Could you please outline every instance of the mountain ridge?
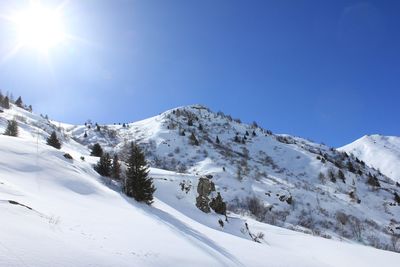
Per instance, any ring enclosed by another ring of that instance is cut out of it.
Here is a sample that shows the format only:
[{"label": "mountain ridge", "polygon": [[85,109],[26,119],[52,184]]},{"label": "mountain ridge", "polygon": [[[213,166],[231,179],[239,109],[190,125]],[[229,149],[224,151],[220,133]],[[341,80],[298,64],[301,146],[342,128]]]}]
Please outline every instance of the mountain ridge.
[{"label": "mountain ridge", "polygon": [[[252,243],[248,230],[253,234],[262,233],[267,234],[261,245],[283,242],[268,236],[269,231],[275,231],[273,225],[283,227],[276,231],[288,234],[284,228],[313,235],[346,243],[358,243],[383,249],[397,251],[397,245],[391,246],[391,239],[400,229],[400,223],[395,219],[400,216],[399,205],[394,200],[393,194],[399,190],[393,180],[365,165],[356,157],[321,144],[317,144],[301,138],[283,134],[275,134],[254,124],[244,124],[221,112],[215,113],[200,105],[171,109],[151,118],[123,125],[97,125],[91,122],[84,125],[71,125],[53,121],[13,106],[0,115],[0,131],[5,128],[6,120],[14,118],[19,122],[20,138],[2,137],[2,141],[14,144],[2,149],[5,154],[17,149],[18,154],[27,153],[32,159],[41,158],[43,152],[60,164],[65,162],[65,169],[89,176],[81,181],[70,181],[64,177],[54,180],[44,172],[49,166],[37,168],[37,163],[19,160],[20,164],[31,166],[25,170],[16,166],[0,169],[0,195],[34,208],[34,200],[27,197],[12,197],[11,192],[22,194],[18,188],[33,192],[25,183],[30,175],[51,192],[46,180],[60,185],[56,192],[63,188],[62,194],[78,194],[82,199],[102,196],[90,186],[94,182],[102,191],[111,189],[118,193],[118,182],[97,175],[92,167],[98,159],[90,156],[90,147],[95,143],[100,143],[107,152],[120,154],[122,160],[126,148],[132,141],[138,143],[144,150],[151,167],[151,174],[157,186],[155,207],[159,210],[153,210],[157,215],[151,215],[180,227],[200,224],[201,233],[220,236],[205,229],[233,235]],[[221,217],[214,213],[204,214],[196,208],[195,203],[198,178],[210,174],[217,190],[228,204],[228,221],[222,229],[218,222]],[[50,150],[44,144],[51,131],[56,131],[63,144],[62,152]],[[245,266],[263,266],[263,261],[251,260],[236,250],[228,249],[240,254],[239,261],[246,262]],[[42,201],[41,207],[57,214],[64,220],[77,220],[45,206]],[[24,152],[23,147],[18,148],[19,140],[25,140],[32,152]],[[72,155],[73,161],[65,161],[61,153],[68,153]],[[304,266],[324,266],[315,262],[305,261]],[[369,184],[369,179],[376,179],[380,185],[375,187]],[[11,173],[18,173],[18,183],[13,182]],[[359,264],[379,264],[371,259],[369,263],[358,259]],[[194,238],[192,230],[183,233]],[[210,245],[210,241],[203,236],[201,240]],[[190,190],[186,192],[181,190],[182,184]],[[46,179],[41,181],[40,173],[45,174]],[[10,160],[2,157],[2,164]],[[342,261],[334,266],[345,266]],[[39,166],[44,162],[44,158],[38,161]],[[339,171],[343,172],[345,178],[339,176]],[[50,221],[58,220],[56,214]],[[198,143],[193,142],[192,132]],[[244,222],[248,222],[249,230],[245,227]],[[54,201],[49,196],[45,201]],[[108,204],[101,202],[98,207]],[[256,253],[264,253],[262,248]],[[91,232],[86,228],[85,233]]]},{"label": "mountain ridge", "polygon": [[354,154],[357,157],[364,161],[369,165],[379,170],[387,176],[392,178],[395,182],[400,182],[400,137],[394,136],[387,136],[376,134],[372,135],[366,135],[347,145],[339,148],[339,150]]}]

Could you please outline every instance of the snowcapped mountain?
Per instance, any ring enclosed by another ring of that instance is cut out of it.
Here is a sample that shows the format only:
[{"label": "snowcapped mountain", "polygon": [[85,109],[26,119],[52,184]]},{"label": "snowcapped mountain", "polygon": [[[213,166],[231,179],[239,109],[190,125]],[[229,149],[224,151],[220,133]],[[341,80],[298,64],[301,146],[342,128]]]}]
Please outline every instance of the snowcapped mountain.
[{"label": "snowcapped mountain", "polygon": [[367,164],[381,171],[385,175],[389,177],[398,182],[400,182],[400,137],[393,136],[371,135],[366,135],[350,144],[349,144],[338,149],[345,152],[350,153],[362,160]]},{"label": "snowcapped mountain", "polygon": [[[2,216],[0,223],[0,266],[288,266],[396,266],[400,259],[400,254],[373,248],[364,245],[395,251],[399,249],[400,217],[400,205],[393,196],[399,190],[393,180],[362,163],[359,159],[331,148],[296,137],[274,134],[256,125],[246,125],[220,112],[216,114],[199,105],[177,108],[145,120],[123,125],[70,125],[49,120],[13,106],[0,114],[0,132],[4,131],[8,119],[16,118],[20,132],[19,137],[0,136],[0,208]],[[92,168],[99,158],[90,156],[90,147],[99,142],[105,150],[124,156],[124,152],[131,141],[137,142],[146,152],[156,188],[154,204],[150,207],[136,202],[122,194],[119,182],[98,175]],[[213,212],[205,213],[196,208],[197,186],[200,177],[211,175],[216,188],[228,205],[228,218]],[[46,139],[54,129],[64,145],[58,150],[46,145]],[[72,160],[64,157],[65,152],[72,156]],[[223,227],[219,223],[220,219],[224,221]]]}]

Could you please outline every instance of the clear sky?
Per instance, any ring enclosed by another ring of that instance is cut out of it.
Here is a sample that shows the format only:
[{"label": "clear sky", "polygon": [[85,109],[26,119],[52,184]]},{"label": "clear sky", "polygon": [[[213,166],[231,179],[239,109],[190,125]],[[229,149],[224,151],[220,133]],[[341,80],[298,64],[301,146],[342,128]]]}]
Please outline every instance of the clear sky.
[{"label": "clear sky", "polygon": [[[261,126],[274,132],[291,134],[307,138],[333,146],[341,146],[367,134],[400,135],[399,113],[400,107],[400,1],[362,1],[240,0],[69,0],[62,7],[63,20],[67,33],[74,37],[51,48],[45,57],[43,53],[25,46],[13,54],[9,53],[13,45],[12,30],[9,21],[0,20],[0,87],[3,92],[10,90],[16,96],[20,95],[38,112],[46,114],[55,119],[71,123],[82,123],[88,119],[101,123],[128,122],[145,118],[177,106],[199,103],[247,122],[257,121]],[[1,0],[0,12],[25,7],[29,0]],[[43,5],[51,6],[58,5],[61,1],[42,1]]]}]

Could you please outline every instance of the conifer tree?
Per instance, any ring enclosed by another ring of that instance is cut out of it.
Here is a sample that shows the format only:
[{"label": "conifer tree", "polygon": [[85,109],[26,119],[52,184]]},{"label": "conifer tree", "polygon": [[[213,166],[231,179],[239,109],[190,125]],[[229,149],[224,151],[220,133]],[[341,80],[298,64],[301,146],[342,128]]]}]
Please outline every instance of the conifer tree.
[{"label": "conifer tree", "polygon": [[351,161],[348,161],[347,163],[347,167],[350,172],[355,173],[356,171]]},{"label": "conifer tree", "polygon": [[400,196],[396,193],[398,192],[394,192],[394,199],[397,203],[398,204],[400,205]]},{"label": "conifer tree", "polygon": [[329,169],[328,172],[328,176],[331,181],[331,182],[336,183],[336,177],[333,169]]},{"label": "conifer tree", "polygon": [[103,150],[99,143],[97,143],[93,145],[92,150],[90,155],[93,156],[97,157],[101,157],[103,154]]},{"label": "conifer tree", "polygon": [[342,170],[339,169],[337,175],[337,177],[343,181],[344,184],[345,182],[345,176]]},{"label": "conifer tree", "polygon": [[21,96],[19,96],[15,103],[18,107],[22,108],[23,106],[23,102]]},{"label": "conifer tree", "polygon": [[325,173],[320,172],[318,176],[318,179],[322,182],[320,183],[325,184],[326,180],[326,178],[324,174]]},{"label": "conifer tree", "polygon": [[191,144],[197,146],[199,145],[199,142],[193,132],[192,131],[190,138],[189,136],[190,142]]},{"label": "conifer tree", "polygon": [[371,173],[369,173],[367,179],[367,183],[373,187],[380,187],[380,185],[379,181],[376,176],[377,175],[371,175]]},{"label": "conifer tree", "polygon": [[218,192],[217,195],[217,197],[212,199],[209,205],[215,212],[222,215],[226,215],[226,204],[223,200],[220,194],[220,192]]},{"label": "conifer tree", "polygon": [[119,162],[118,156],[116,153],[113,158],[112,165],[111,174],[112,178],[120,180],[121,166]]},{"label": "conifer tree", "polygon": [[13,120],[9,120],[7,126],[6,131],[5,129],[4,135],[13,136],[15,137],[18,136],[18,124],[16,120],[14,118]]},{"label": "conifer tree", "polygon": [[220,141],[218,135],[216,138],[216,143],[219,144],[220,144]]},{"label": "conifer tree", "polygon": [[10,104],[9,101],[10,103],[8,96],[6,96],[2,99],[4,100],[0,103],[3,108],[8,109],[10,108]]},{"label": "conifer tree", "polygon": [[140,202],[144,202],[149,205],[153,202],[153,194],[156,189],[153,184],[152,178],[148,177],[149,170],[145,158],[144,154],[140,148],[137,144],[131,143],[131,146],[128,160],[127,161],[127,165],[125,187],[125,191],[128,196],[131,197]]},{"label": "conifer tree", "polygon": [[101,176],[110,177],[112,168],[112,163],[110,155],[108,153],[104,153],[100,158],[97,164],[94,168]]},{"label": "conifer tree", "polygon": [[47,139],[47,145],[51,146],[57,149],[60,149],[61,148],[61,144],[57,137],[56,133],[54,130],[49,137]]}]

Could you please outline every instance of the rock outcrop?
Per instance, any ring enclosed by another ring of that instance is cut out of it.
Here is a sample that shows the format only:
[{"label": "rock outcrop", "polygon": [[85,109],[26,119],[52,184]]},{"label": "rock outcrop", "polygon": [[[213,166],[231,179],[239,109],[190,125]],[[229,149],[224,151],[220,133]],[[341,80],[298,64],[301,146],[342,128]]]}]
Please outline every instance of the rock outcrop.
[{"label": "rock outcrop", "polygon": [[196,206],[202,211],[209,214],[210,210],[211,212],[209,204],[210,200],[210,194],[215,191],[215,186],[213,182],[211,180],[210,176],[204,176],[199,178],[199,180],[197,188],[198,196],[196,199]]},{"label": "rock outcrop", "polygon": [[197,188],[198,196],[196,199],[196,205],[202,212],[209,213],[213,209],[217,213],[222,215],[226,215],[226,204],[223,200],[219,192],[217,192],[217,197],[213,197],[215,194],[212,193],[216,191],[214,183],[211,181],[212,177],[211,175],[200,177]]}]

